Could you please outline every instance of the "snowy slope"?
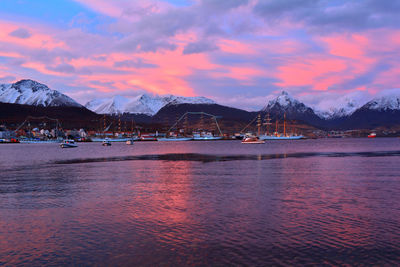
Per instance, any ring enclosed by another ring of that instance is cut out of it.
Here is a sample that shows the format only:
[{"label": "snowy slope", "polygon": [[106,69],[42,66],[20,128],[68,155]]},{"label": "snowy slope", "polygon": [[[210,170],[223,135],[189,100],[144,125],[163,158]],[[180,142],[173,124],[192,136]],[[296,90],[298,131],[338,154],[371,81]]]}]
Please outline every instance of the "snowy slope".
[{"label": "snowy slope", "polygon": [[71,98],[55,90],[51,90],[50,88],[45,85],[32,80],[22,80],[12,84],[0,84],[0,102],[8,103],[21,104],[31,105],[36,106],[69,106],[81,107],[82,106]]},{"label": "snowy slope", "polygon": [[381,97],[375,98],[370,101],[361,108],[381,111],[392,110],[400,110],[400,96],[396,95],[387,95]]},{"label": "snowy slope", "polygon": [[334,119],[349,116],[352,114],[361,106],[356,100],[347,98],[346,97],[345,101],[337,101],[337,102],[336,106],[328,108],[327,110],[319,110],[315,109],[315,113],[320,117],[324,119]]},{"label": "snowy slope", "polygon": [[185,103],[196,104],[216,104],[213,100],[203,97],[183,97],[171,95],[167,95],[163,96],[144,94],[133,98],[131,98],[120,96],[115,96],[111,98],[95,99],[87,103],[85,107],[97,113],[102,114],[126,113],[139,114],[154,115],[163,107],[169,104],[181,104]]},{"label": "snowy slope", "polygon": [[265,112],[269,112],[272,110],[278,110],[282,112],[293,111],[300,112],[304,112],[308,110],[309,108],[302,103],[295,99],[291,96],[285,91],[282,91],[280,95],[279,95],[274,99],[269,101],[267,105],[261,110]]},{"label": "snowy slope", "polygon": [[129,99],[126,98],[121,96],[114,96],[114,97],[107,99],[96,99],[89,102],[85,105],[85,107],[99,114],[111,114],[120,113],[121,110],[124,110],[125,106],[129,103]]}]

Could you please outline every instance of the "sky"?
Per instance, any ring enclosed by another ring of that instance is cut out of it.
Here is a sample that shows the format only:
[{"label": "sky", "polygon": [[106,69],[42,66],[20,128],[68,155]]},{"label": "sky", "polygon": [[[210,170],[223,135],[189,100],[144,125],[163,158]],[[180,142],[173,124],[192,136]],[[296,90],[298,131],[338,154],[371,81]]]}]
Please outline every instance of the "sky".
[{"label": "sky", "polygon": [[361,102],[383,94],[400,92],[400,1],[366,0],[130,0],[0,0],[0,83],[9,83],[24,79],[36,80],[73,98],[82,104],[94,98],[111,97],[115,95],[136,96],[142,93],[208,97],[222,104],[250,110],[257,110],[266,105],[267,101],[284,90],[314,108],[327,109],[350,99]]}]

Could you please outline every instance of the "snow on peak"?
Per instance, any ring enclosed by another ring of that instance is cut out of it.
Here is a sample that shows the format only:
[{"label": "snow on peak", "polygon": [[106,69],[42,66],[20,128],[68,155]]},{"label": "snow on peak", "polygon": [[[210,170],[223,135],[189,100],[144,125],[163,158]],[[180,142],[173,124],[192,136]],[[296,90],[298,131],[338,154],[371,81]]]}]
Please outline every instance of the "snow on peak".
[{"label": "snow on peak", "polygon": [[55,90],[51,90],[48,86],[32,80],[27,79],[25,80],[21,80],[13,84],[0,84],[0,102],[30,105],[39,106],[72,106],[78,107],[82,106],[71,98]]},{"label": "snow on peak", "polygon": [[343,101],[336,101],[335,106],[330,107],[326,110],[315,110],[316,114],[320,117],[324,119],[332,119],[349,116],[355,112],[360,106],[359,102],[354,99],[346,97]]},{"label": "snow on peak", "polygon": [[396,95],[385,95],[387,96],[378,97],[373,99],[367,103],[362,107],[375,110],[385,110],[383,111],[390,110],[400,110],[400,96]]},{"label": "snow on peak", "polygon": [[269,110],[278,108],[283,110],[294,109],[300,109],[297,111],[305,111],[307,108],[304,104],[300,102],[296,99],[291,96],[288,92],[284,91],[282,91],[277,97],[269,101],[267,105],[263,108],[263,111],[269,111]]},{"label": "snow on peak", "polygon": [[162,96],[156,95],[143,94],[133,98],[120,96],[116,96],[111,98],[96,99],[88,102],[85,106],[89,109],[97,113],[102,114],[127,113],[139,114],[154,115],[163,107],[169,104],[173,105],[186,103],[193,104],[216,104],[213,100],[203,97],[185,97],[170,95],[166,95]]}]

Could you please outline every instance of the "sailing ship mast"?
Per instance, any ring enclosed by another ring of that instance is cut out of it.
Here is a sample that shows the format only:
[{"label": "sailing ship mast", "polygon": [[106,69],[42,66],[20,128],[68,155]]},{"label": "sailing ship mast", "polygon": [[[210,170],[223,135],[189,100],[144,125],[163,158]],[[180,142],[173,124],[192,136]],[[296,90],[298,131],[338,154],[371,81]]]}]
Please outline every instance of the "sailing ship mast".
[{"label": "sailing ship mast", "polygon": [[261,124],[262,126],[261,121],[261,116],[262,115],[258,114],[257,121],[258,135],[259,136],[260,136],[261,128]]},{"label": "sailing ship mast", "polygon": [[273,124],[271,122],[271,120],[269,114],[269,113],[265,116],[264,121],[265,119],[264,125],[266,125],[266,133],[264,134],[268,135],[269,133],[269,125]]},{"label": "sailing ship mast", "polygon": [[286,136],[286,113],[284,113],[284,136]]},{"label": "sailing ship mast", "polygon": [[118,117],[118,129],[120,135],[121,132],[121,116],[119,112]]}]

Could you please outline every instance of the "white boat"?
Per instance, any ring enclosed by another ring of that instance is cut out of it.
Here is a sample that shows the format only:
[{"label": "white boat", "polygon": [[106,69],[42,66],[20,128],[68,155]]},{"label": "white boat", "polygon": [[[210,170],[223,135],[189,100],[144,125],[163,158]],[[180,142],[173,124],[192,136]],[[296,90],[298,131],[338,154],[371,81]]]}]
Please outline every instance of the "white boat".
[{"label": "white boat", "polygon": [[263,144],[266,142],[264,141],[259,139],[258,137],[254,136],[248,136],[244,137],[244,138],[241,143],[246,144]]},{"label": "white boat", "polygon": [[134,144],[134,140],[132,138],[131,140],[127,140],[126,143],[128,145],[133,145]]},{"label": "white boat", "polygon": [[189,141],[194,139],[191,137],[166,137],[164,138],[157,138],[159,142],[160,141]]},{"label": "white boat", "polygon": [[78,146],[76,145],[74,140],[64,140],[60,145],[61,148],[74,148]]},{"label": "white boat", "polygon": [[139,141],[157,141],[159,140],[155,137],[150,135],[142,135],[139,139]]},{"label": "white boat", "polygon": [[215,136],[211,133],[194,133],[193,136],[193,140],[198,141],[207,141],[216,140],[220,140],[224,137],[220,136]]},{"label": "white boat", "polygon": [[102,143],[102,146],[111,146],[111,143],[109,139],[108,141],[107,137]]}]

